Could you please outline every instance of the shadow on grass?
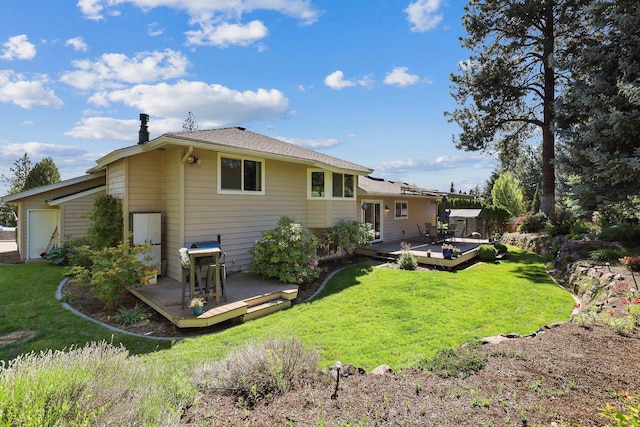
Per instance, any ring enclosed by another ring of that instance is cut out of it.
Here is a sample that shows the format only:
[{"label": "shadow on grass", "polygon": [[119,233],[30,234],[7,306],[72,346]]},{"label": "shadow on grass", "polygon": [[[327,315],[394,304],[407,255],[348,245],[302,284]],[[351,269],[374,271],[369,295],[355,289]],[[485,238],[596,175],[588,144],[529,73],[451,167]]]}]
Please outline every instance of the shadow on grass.
[{"label": "shadow on grass", "polygon": [[373,271],[373,267],[370,265],[365,265],[359,264],[346,267],[344,269],[340,270],[332,277],[327,282],[325,286],[310,302],[313,302],[330,295],[338,293],[352,286],[360,284],[359,278],[367,275]]},{"label": "shadow on grass", "polygon": [[542,257],[534,253],[524,252],[509,252],[504,262],[507,262],[518,265],[511,271],[516,275],[536,283],[553,283],[553,281],[544,268]]}]

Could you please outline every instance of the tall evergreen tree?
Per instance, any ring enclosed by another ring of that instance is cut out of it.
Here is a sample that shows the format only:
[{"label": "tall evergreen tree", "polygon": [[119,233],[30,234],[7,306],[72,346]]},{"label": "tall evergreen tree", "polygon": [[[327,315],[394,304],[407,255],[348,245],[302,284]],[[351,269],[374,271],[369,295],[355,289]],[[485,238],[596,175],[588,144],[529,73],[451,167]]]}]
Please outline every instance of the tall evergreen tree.
[{"label": "tall evergreen tree", "polygon": [[183,131],[194,131],[198,130],[198,124],[193,113],[189,110],[188,114],[183,123]]},{"label": "tall evergreen tree", "polygon": [[27,176],[22,191],[42,186],[55,183],[60,181],[60,174],[58,169],[51,157],[45,157],[31,169]]},{"label": "tall evergreen tree", "polygon": [[459,105],[454,111],[445,113],[463,129],[454,141],[458,148],[470,151],[479,150],[494,150],[502,156],[507,155],[516,147],[541,132],[542,138],[542,210],[547,213],[553,212],[555,207],[555,138],[554,131],[555,121],[554,104],[562,76],[558,64],[559,58],[566,54],[567,40],[575,36],[580,31],[582,7],[589,0],[471,0],[465,7],[463,23],[468,36],[461,39],[462,46],[474,52],[469,60],[460,66],[460,73],[451,75],[453,86],[452,95]]},{"label": "tall evergreen tree", "polygon": [[577,203],[586,212],[605,209],[617,203],[632,203],[628,196],[640,194],[640,100],[638,86],[640,79],[640,4],[635,0],[596,1],[591,11],[592,32],[576,46],[574,54],[568,57],[567,65],[575,77],[575,82],[560,97],[558,116],[563,153],[559,158],[561,167],[569,176],[570,192]]},{"label": "tall evergreen tree", "polygon": [[11,176],[2,175],[1,179],[7,183],[9,187],[9,194],[15,194],[24,190],[26,180],[32,168],[31,161],[27,153],[25,153],[22,158],[15,161],[13,167],[9,168],[13,175]]}]

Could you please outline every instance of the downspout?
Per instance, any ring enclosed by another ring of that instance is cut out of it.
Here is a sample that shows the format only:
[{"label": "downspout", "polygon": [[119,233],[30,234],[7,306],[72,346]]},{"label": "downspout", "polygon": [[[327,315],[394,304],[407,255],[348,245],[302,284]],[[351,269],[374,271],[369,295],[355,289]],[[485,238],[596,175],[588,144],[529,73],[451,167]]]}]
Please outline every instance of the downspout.
[{"label": "downspout", "polygon": [[187,160],[191,155],[192,154],[194,149],[193,146],[189,146],[188,149],[187,153],[184,156],[181,161],[182,164],[185,164]]}]

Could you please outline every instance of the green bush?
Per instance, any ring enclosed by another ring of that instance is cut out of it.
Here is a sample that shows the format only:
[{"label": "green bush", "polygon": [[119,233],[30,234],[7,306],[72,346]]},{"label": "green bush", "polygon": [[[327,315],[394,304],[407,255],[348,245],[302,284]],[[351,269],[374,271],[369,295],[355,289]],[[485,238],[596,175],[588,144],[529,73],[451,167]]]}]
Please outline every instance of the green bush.
[{"label": "green bush", "polygon": [[101,342],[89,344],[83,348],[66,351],[50,351],[21,355],[5,364],[0,364],[0,426],[33,426],[154,425],[158,426],[179,425],[182,413],[195,396],[195,389],[183,380],[178,387],[180,373],[172,372],[173,379],[170,383],[166,381],[168,374],[160,364],[149,364],[136,357],[130,357],[126,349]]},{"label": "green bush", "polygon": [[253,257],[250,267],[250,271],[265,278],[274,278],[283,283],[311,283],[319,277],[322,271],[318,264],[317,252],[318,238],[306,228],[286,215],[281,217],[276,228],[262,233],[263,240],[257,241],[249,251]]},{"label": "green bush", "polygon": [[113,316],[114,321],[115,321],[123,326],[133,325],[144,320],[148,319],[151,315],[142,305],[136,304],[133,308],[129,309],[122,307],[118,310],[117,314]]},{"label": "green bush", "polygon": [[399,268],[405,270],[414,270],[418,267],[418,262],[415,256],[410,252],[410,247],[407,243],[403,242],[401,243],[402,250],[401,254],[398,260]]},{"label": "green bush", "polygon": [[487,244],[479,245],[477,254],[478,258],[482,261],[489,262],[495,261],[498,250],[492,245]]},{"label": "green bush", "polygon": [[89,266],[88,261],[84,256],[84,252],[80,248],[84,246],[88,246],[90,242],[88,238],[79,238],[77,239],[73,239],[67,240],[60,246],[50,250],[45,257],[46,259],[51,261],[53,264],[66,266],[71,265],[80,265]]},{"label": "green bush", "polygon": [[566,236],[571,234],[574,227],[578,221],[578,219],[573,212],[566,210],[559,210],[549,216],[548,225],[547,223],[546,231],[549,235],[554,236]]},{"label": "green bush", "polygon": [[145,267],[146,255],[151,249],[150,244],[130,246],[127,240],[115,247],[107,247],[96,250],[87,250],[91,263],[91,267],[75,266],[68,270],[67,274],[78,282],[79,286],[89,286],[94,296],[104,303],[107,309],[111,310],[118,306],[120,300],[125,293],[128,287],[139,283]]},{"label": "green bush", "polygon": [[340,220],[336,225],[328,228],[327,232],[327,236],[329,240],[329,244],[334,247],[343,249],[347,257],[352,257],[358,247],[368,247],[373,239],[373,231],[370,224],[357,221]]},{"label": "green bush", "polygon": [[602,249],[597,249],[590,252],[589,255],[590,259],[594,261],[601,262],[612,261],[617,260],[625,255],[625,251],[619,248],[600,248]]},{"label": "green bush", "polygon": [[635,245],[637,245],[640,240],[640,225],[629,223],[622,223],[611,226],[603,227],[599,235],[600,240],[625,243]]},{"label": "green bush", "polygon": [[117,246],[123,239],[123,224],[122,201],[114,196],[108,195],[102,195],[97,197],[92,210],[89,214],[92,223],[87,232],[91,240],[91,245],[93,249],[98,249]]},{"label": "green bush", "polygon": [[507,253],[508,251],[508,250],[507,246],[501,243],[497,242],[496,241],[493,245],[499,253]]},{"label": "green bush", "polygon": [[478,354],[476,350],[476,346],[464,345],[456,349],[449,349],[439,350],[435,356],[431,359],[423,360],[418,363],[418,368],[425,371],[430,371],[444,378],[451,377],[460,378],[464,379],[476,372],[480,371],[486,364],[488,360],[488,356]]},{"label": "green bush", "polygon": [[538,213],[534,215],[526,215],[522,217],[520,225],[518,227],[518,231],[524,233],[538,233],[544,230],[547,225],[547,216],[543,213]]},{"label": "green bush", "polygon": [[286,392],[298,384],[302,384],[316,377],[318,373],[318,355],[316,351],[308,351],[304,349],[300,341],[294,338],[287,339],[272,339],[259,343],[250,343],[231,352],[225,359],[199,367],[193,372],[199,389],[217,391],[235,396],[239,402],[251,407],[261,400],[276,394]]}]

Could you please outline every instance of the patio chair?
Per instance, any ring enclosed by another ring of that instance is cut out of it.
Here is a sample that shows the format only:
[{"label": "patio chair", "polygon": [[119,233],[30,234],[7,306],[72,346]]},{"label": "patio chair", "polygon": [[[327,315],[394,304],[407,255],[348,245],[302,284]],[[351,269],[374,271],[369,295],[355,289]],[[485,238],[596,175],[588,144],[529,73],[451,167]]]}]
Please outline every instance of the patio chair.
[{"label": "patio chair", "polygon": [[[189,283],[191,264],[187,248],[181,248],[179,251],[182,270],[181,280],[182,288],[182,309],[186,308],[186,300],[187,288],[189,287]],[[203,283],[201,269],[197,265],[194,272],[196,280],[194,286],[194,297],[199,294],[202,294],[206,292],[206,283]]]},{"label": "patio chair", "polygon": [[428,229],[429,243],[434,244],[440,243],[442,240],[441,236],[436,226],[430,225]]},{"label": "patio chair", "polygon": [[416,224],[419,232],[419,234],[422,238],[423,243],[424,242],[427,242],[428,234],[427,230],[423,231],[422,230],[419,224]]}]

